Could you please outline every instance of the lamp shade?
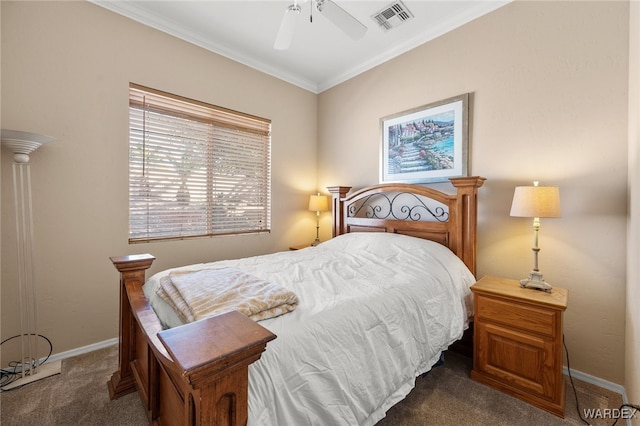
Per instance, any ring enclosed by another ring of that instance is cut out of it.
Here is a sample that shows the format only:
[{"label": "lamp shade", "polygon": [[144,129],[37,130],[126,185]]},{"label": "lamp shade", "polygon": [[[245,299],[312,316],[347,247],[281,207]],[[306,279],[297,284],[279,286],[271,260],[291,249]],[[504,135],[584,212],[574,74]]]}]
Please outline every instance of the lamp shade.
[{"label": "lamp shade", "polygon": [[309,205],[308,209],[311,211],[320,212],[329,210],[329,205],[328,198],[329,197],[317,194],[319,195],[311,195],[309,201]]},{"label": "lamp shade", "polygon": [[509,216],[522,217],[556,218],[561,216],[560,208],[559,187],[543,186],[520,186],[515,188],[513,200]]},{"label": "lamp shade", "polygon": [[53,137],[22,131],[18,131],[6,129],[1,129],[0,137],[2,146],[12,151],[14,155],[14,160],[18,163],[28,163],[30,154],[41,146],[51,142],[55,139]]}]

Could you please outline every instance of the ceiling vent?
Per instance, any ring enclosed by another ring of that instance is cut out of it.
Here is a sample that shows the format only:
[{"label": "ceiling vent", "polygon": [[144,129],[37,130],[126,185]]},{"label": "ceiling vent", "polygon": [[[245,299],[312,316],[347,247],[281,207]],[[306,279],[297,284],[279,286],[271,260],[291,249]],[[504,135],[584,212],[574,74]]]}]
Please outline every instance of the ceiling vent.
[{"label": "ceiling vent", "polygon": [[379,24],[378,25],[386,31],[396,27],[414,16],[401,1],[397,0],[370,17]]}]

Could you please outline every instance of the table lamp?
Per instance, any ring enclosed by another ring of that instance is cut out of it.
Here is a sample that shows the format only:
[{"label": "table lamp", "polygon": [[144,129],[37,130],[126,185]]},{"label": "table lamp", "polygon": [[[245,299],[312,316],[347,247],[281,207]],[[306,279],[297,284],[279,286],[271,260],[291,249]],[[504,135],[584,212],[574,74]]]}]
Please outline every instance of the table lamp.
[{"label": "table lamp", "polygon": [[556,218],[560,217],[560,208],[559,191],[558,187],[546,186],[539,186],[536,180],[533,186],[516,186],[510,213],[510,216],[517,217],[526,217],[533,218],[534,239],[533,244],[534,264],[528,278],[520,280],[521,287],[539,289],[547,292],[551,291],[552,286],[544,281],[543,276],[538,267],[538,254],[540,250],[538,246],[538,235],[540,227],[540,218]]},{"label": "table lamp", "polygon": [[316,212],[316,238],[312,244],[311,242],[311,246],[315,246],[320,243],[319,236],[319,218],[321,212],[329,210],[329,202],[327,196],[320,195],[318,192],[317,195],[311,195],[309,201],[309,205],[308,210]]}]

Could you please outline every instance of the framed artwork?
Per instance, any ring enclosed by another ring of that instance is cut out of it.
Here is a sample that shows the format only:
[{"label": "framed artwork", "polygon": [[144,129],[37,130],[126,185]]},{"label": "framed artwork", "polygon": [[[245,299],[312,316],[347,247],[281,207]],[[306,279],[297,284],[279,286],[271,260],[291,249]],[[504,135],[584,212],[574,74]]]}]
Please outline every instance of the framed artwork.
[{"label": "framed artwork", "polygon": [[451,177],[468,176],[468,93],[385,117],[381,119],[382,145],[380,183],[390,182],[413,183],[446,182]]}]

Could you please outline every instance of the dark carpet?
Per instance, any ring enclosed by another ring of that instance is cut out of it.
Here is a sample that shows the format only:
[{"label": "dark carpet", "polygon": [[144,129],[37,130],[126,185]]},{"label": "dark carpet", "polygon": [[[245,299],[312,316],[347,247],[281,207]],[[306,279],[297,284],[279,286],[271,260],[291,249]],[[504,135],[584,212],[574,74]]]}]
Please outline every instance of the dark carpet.
[{"label": "dark carpet", "polygon": [[[62,374],[40,380],[17,389],[0,393],[1,426],[26,425],[123,426],[148,424],[137,393],[130,394],[113,401],[109,397],[106,383],[117,366],[117,346],[112,346],[62,361]],[[446,353],[444,365],[437,367],[417,380],[415,389],[402,401],[392,408],[377,426],[472,425],[488,426],[503,425],[577,425],[586,424],[578,417],[573,389],[567,377],[565,420],[469,379],[471,359],[454,353]],[[581,409],[612,409],[620,407],[623,398],[617,393],[574,379]],[[613,420],[589,419],[591,425],[611,425]]]}]

